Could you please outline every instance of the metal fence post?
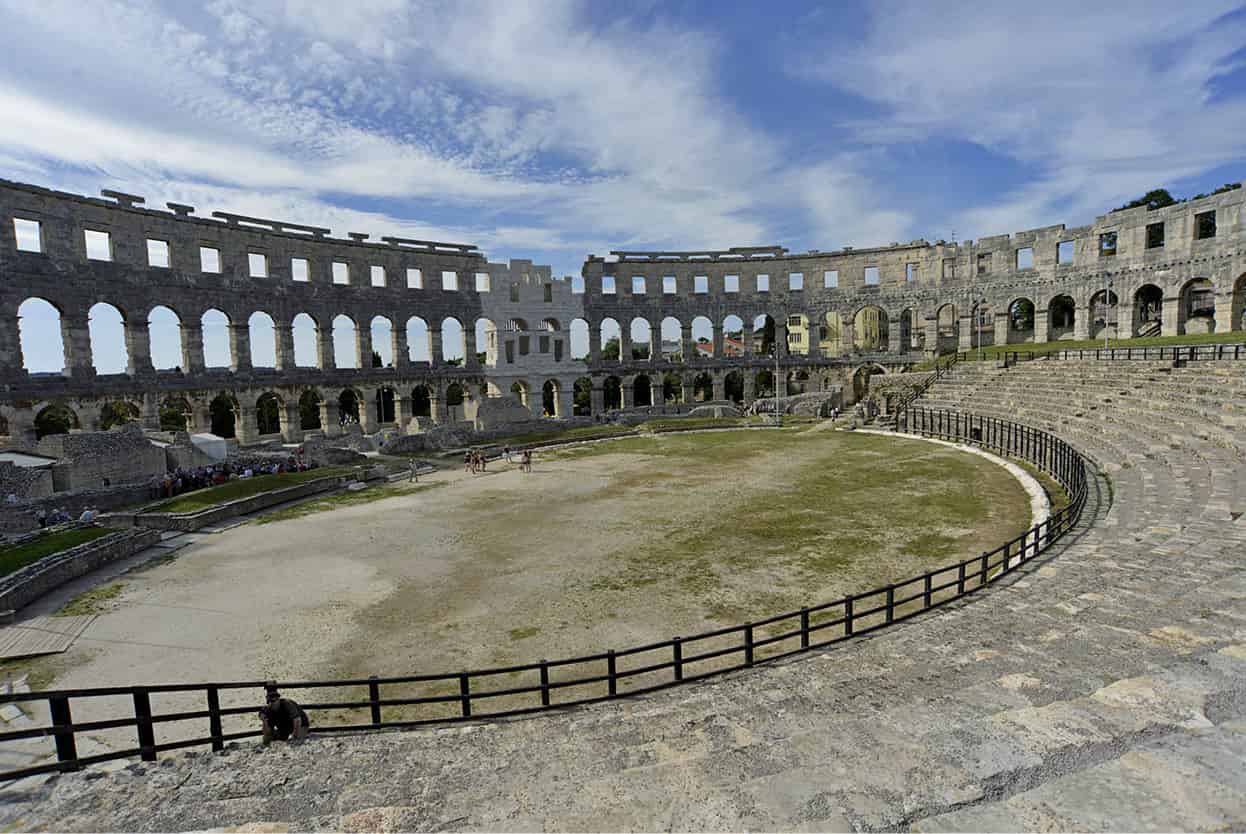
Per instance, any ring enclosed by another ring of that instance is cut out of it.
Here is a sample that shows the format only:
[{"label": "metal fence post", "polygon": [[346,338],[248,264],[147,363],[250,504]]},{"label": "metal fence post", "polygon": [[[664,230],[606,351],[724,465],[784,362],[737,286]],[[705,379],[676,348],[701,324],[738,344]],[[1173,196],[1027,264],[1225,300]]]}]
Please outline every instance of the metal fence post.
[{"label": "metal fence post", "polygon": [[682,660],[682,651],[681,638],[677,636],[672,639],[673,663],[674,677],[675,681],[682,681],[683,677]]},{"label": "metal fence post", "polygon": [[465,718],[471,716],[470,690],[469,687],[469,676],[466,672],[459,675],[460,691],[460,699],[462,716]]},{"label": "metal fence post", "polygon": [[133,699],[136,721],[137,736],[140,749],[140,758],[144,761],[155,761],[157,757],[155,748],[154,732],[151,717],[152,717],[149,694],[146,689],[136,687],[133,691]]},{"label": "metal fence post", "polygon": [[612,697],[617,695],[617,675],[615,651],[612,649],[607,652],[607,667],[608,689],[608,694]]},{"label": "metal fence post", "polygon": [[210,685],[207,689],[207,706],[209,714],[209,726],[213,752],[221,752],[224,748],[223,732],[221,718],[218,688]]},{"label": "metal fence post", "polygon": [[924,576],[924,589],[923,587],[924,605],[925,608],[930,608],[932,604],[932,574],[928,573]]},{"label": "metal fence post", "polygon": [[754,641],[753,626],[751,624],[744,626],[745,652],[745,665],[749,667],[753,666],[754,662]]},{"label": "metal fence post", "polygon": [[372,725],[381,725],[381,708],[379,702],[380,699],[378,677],[372,675],[369,680],[369,694],[371,717]]},{"label": "metal fence post", "polygon": [[958,566],[957,592],[958,596],[965,594],[966,568],[966,564],[962,561]]},{"label": "metal fence post", "polygon": [[550,706],[550,700],[548,661],[544,658],[540,660],[540,674],[541,700],[542,706]]},{"label": "metal fence post", "polygon": [[893,622],[894,616],[894,594],[895,584],[890,584],[886,590],[886,603],[885,622],[889,624]]},{"label": "metal fence post", "polygon": [[981,559],[981,575],[980,586],[987,584],[988,576],[989,555],[987,552],[983,552]]},{"label": "metal fence post", "polygon": [[845,599],[845,617],[844,621],[845,631],[845,636],[850,638],[853,634],[853,598],[849,597]]},{"label": "metal fence post", "polygon": [[809,612],[808,608],[802,608],[800,620],[801,624],[801,648],[806,650],[809,646]]},{"label": "metal fence post", "polygon": [[60,768],[61,772],[77,771],[80,767],[77,762],[77,754],[69,699],[65,696],[54,696],[49,698],[50,715],[58,759],[61,764]]}]

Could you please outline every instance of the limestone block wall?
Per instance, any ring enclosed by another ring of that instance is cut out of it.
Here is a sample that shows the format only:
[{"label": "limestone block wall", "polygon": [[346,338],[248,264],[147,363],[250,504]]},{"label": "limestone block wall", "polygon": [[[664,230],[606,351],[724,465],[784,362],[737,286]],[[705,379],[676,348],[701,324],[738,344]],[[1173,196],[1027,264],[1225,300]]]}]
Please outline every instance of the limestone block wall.
[{"label": "limestone block wall", "polygon": [[91,541],[46,557],[11,574],[0,580],[0,611],[18,610],[54,589],[111,562],[125,558],[158,542],[159,530],[139,528],[112,533]]}]

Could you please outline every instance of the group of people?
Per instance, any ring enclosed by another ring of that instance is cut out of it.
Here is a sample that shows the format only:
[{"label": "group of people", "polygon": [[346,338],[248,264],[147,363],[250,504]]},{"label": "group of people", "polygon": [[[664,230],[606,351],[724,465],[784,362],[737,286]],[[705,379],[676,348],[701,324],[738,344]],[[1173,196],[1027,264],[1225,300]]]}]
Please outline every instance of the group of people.
[{"label": "group of people", "polygon": [[[487,456],[483,451],[473,449],[465,452],[464,457],[465,471],[475,474],[487,471]],[[519,454],[518,464],[521,472],[532,473],[532,450],[522,450]],[[503,459],[508,463],[516,464],[515,454],[507,445],[502,452]]]},{"label": "group of people", "polygon": [[[63,508],[56,508],[50,513],[41,507],[35,510],[35,518],[41,529],[62,524],[68,523],[74,520],[73,516]],[[82,515],[81,520],[88,521],[94,520],[95,510],[85,510]]]},{"label": "group of people", "polygon": [[152,485],[158,498],[171,498],[183,493],[225,483],[234,477],[245,478],[266,474],[278,474],[286,472],[300,472],[315,468],[316,464],[307,462],[301,457],[292,455],[285,459],[244,466],[227,462],[190,469],[180,468],[173,472],[153,478]]}]

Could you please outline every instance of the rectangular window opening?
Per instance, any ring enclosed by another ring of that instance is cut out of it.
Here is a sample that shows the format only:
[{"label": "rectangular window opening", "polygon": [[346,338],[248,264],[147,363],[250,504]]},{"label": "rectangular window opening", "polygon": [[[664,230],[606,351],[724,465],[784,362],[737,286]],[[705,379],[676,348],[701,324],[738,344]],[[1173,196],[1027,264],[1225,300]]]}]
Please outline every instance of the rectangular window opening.
[{"label": "rectangular window opening", "polygon": [[602,282],[602,295],[616,295],[616,290],[615,277],[610,275],[603,275],[601,280]]},{"label": "rectangular window opening", "polygon": [[708,294],[708,276],[703,275],[694,276],[694,294]]},{"label": "rectangular window opening", "polygon": [[158,268],[169,268],[170,264],[170,251],[168,242],[163,240],[155,239],[146,239],[148,263],[149,267]]},{"label": "rectangular window opening", "polygon": [[1101,257],[1108,257],[1117,255],[1117,232],[1114,231],[1101,234],[1099,238],[1099,249]]},{"label": "rectangular window opening", "polygon": [[1074,255],[1074,241],[1063,241],[1058,244],[1057,258],[1058,264],[1067,265],[1073,263]]},{"label": "rectangular window opening", "polygon": [[490,292],[491,283],[489,274],[479,272],[474,275],[475,292],[481,293]]},{"label": "rectangular window opening", "polygon": [[739,276],[734,274],[724,275],[724,293],[739,293]]},{"label": "rectangular window opening", "polygon": [[915,281],[917,277],[918,264],[916,263],[910,262],[906,264],[906,282],[911,283]]},{"label": "rectangular window opening", "polygon": [[200,248],[201,272],[211,274],[219,274],[221,271],[220,251],[214,247],[202,246]]},{"label": "rectangular window opening", "polygon": [[291,258],[291,270],[292,280],[298,282],[309,282],[310,278],[309,263],[307,259],[301,258]]},{"label": "rectangular window opening", "polygon": [[977,275],[984,275],[988,274],[992,271],[993,261],[992,253],[981,253],[977,255]]},{"label": "rectangular window opening", "polygon": [[43,251],[42,231],[41,222],[24,218],[14,218],[13,222],[16,238],[16,248],[21,251],[40,253]]},{"label": "rectangular window opening", "polygon": [[759,274],[756,278],[756,293],[767,293],[769,290],[769,274]]},{"label": "rectangular window opening", "polygon": [[547,283],[543,285],[543,297],[545,303],[553,303],[553,287],[552,283]]},{"label": "rectangular window opening", "polygon": [[789,291],[799,291],[803,290],[803,273],[789,273],[789,283],[788,287]]},{"label": "rectangular window opening", "polygon": [[1159,222],[1148,224],[1146,228],[1146,248],[1150,249],[1155,248],[1161,248],[1165,246],[1165,226],[1164,222]]},{"label": "rectangular window opening", "polygon": [[512,282],[509,287],[508,298],[510,303],[519,303],[520,299],[520,291],[518,282]]},{"label": "rectangular window opening", "polygon": [[350,285],[350,272],[349,265],[343,262],[336,261],[332,263],[332,282],[336,285]]},{"label": "rectangular window opening", "polygon": [[839,273],[838,270],[829,270],[824,272],[824,288],[829,289],[833,289],[838,288]]},{"label": "rectangular window opening", "polygon": [[1216,235],[1216,215],[1215,210],[1211,211],[1200,213],[1195,216],[1196,228],[1196,239],[1203,239],[1214,238]]},{"label": "rectangular window opening", "polygon": [[866,286],[878,286],[880,283],[880,272],[879,267],[873,266],[868,266],[864,268],[864,282]]},{"label": "rectangular window opening", "polygon": [[370,265],[370,282],[372,287],[385,287],[387,284],[387,280],[385,268],[379,265]]},{"label": "rectangular window opening", "polygon": [[443,271],[441,275],[442,281],[442,287],[443,291],[458,291],[458,274],[453,271]]},{"label": "rectangular window opening", "polygon": [[582,276],[573,276],[571,280],[571,290],[573,295],[580,295],[584,294],[584,280]]},{"label": "rectangular window opening", "polygon": [[267,258],[264,254],[256,253],[248,253],[248,264],[250,277],[255,278],[265,278],[268,276],[267,263]]},{"label": "rectangular window opening", "polygon": [[111,237],[108,232],[88,229],[84,231],[87,258],[91,260],[112,261]]},{"label": "rectangular window opening", "polygon": [[954,259],[944,259],[942,264],[943,276],[944,279],[955,279],[957,276],[956,263]]},{"label": "rectangular window opening", "polygon": [[642,295],[646,293],[646,282],[644,276],[633,276],[632,281],[632,286],[631,291],[632,295]]},{"label": "rectangular window opening", "polygon": [[677,281],[675,276],[663,276],[663,295],[673,295],[677,293]]},{"label": "rectangular window opening", "polygon": [[1015,264],[1017,270],[1034,269],[1033,252],[1033,247],[1024,247],[1016,249]]},{"label": "rectangular window opening", "polygon": [[407,268],[406,272],[408,289],[424,289],[424,284],[423,279],[422,270],[418,268]]}]

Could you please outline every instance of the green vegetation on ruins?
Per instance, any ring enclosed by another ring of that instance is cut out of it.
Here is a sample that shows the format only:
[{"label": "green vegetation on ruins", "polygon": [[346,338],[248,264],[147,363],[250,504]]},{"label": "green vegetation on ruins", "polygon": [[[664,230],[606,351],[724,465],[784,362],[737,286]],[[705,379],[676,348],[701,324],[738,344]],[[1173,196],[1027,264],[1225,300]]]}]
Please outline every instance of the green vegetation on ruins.
[{"label": "green vegetation on ruins", "polygon": [[125,582],[115,582],[108,585],[100,586],[80,593],[59,610],[55,612],[54,616],[77,616],[101,613],[108,607],[104,604],[117,598],[125,588]]},{"label": "green vegetation on ruins", "polygon": [[85,527],[51,532],[24,544],[0,547],[0,577],[8,575],[47,556],[93,540],[117,531],[113,528],[101,527]]},{"label": "green vegetation on ruins", "polygon": [[[1000,358],[1007,353],[1032,353],[1037,355],[1070,350],[1089,350],[1104,349],[1104,340],[1100,338],[1084,340],[1065,340],[1033,344],[990,345],[959,352],[968,354],[969,360],[975,360],[980,355],[987,360]],[[1108,346],[1112,349],[1160,347],[1179,345],[1230,344],[1246,343],[1246,331],[1233,331],[1224,333],[1194,334],[1175,336],[1141,337],[1125,339],[1109,339]],[[912,371],[932,370],[937,364],[947,365],[954,357],[950,354],[934,359],[928,359],[914,365]]]},{"label": "green vegetation on ruins", "polygon": [[171,499],[144,507],[140,512],[184,513],[200,511],[223,503],[253,496],[265,492],[288,487],[319,478],[346,474],[352,471],[352,467],[322,467],[301,472],[261,475],[243,479],[236,479],[220,485],[188,492]]}]

